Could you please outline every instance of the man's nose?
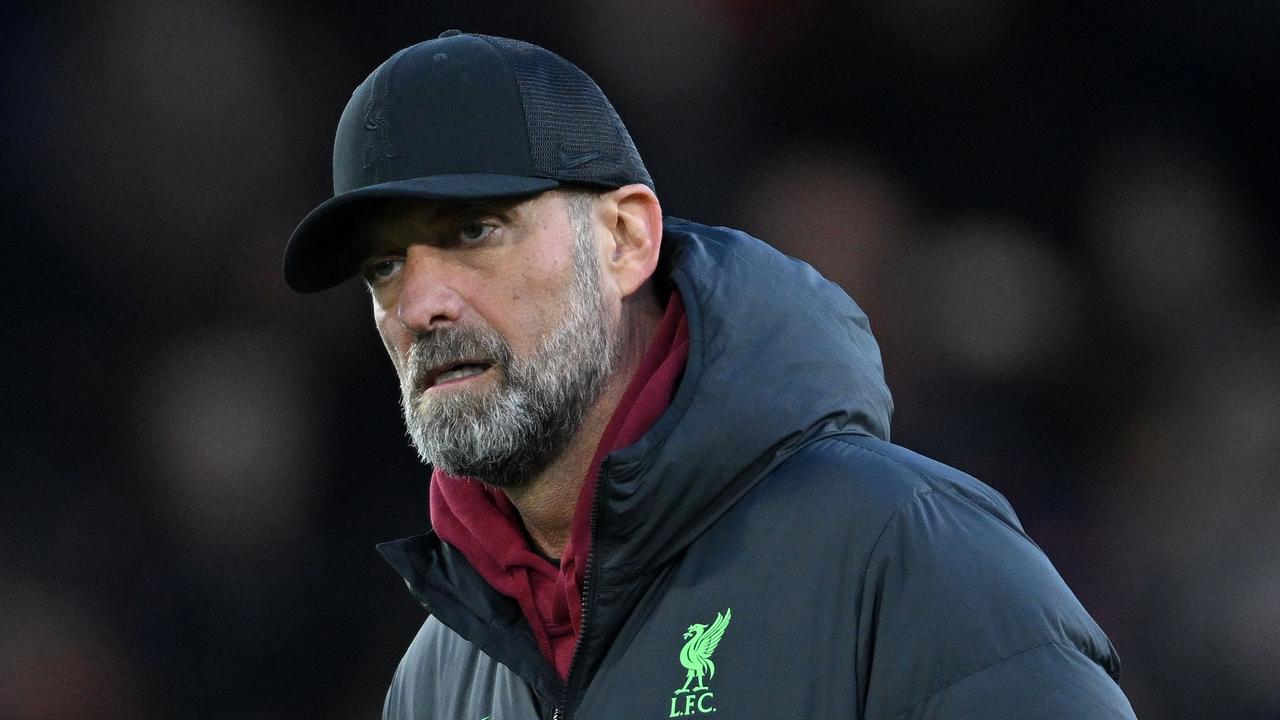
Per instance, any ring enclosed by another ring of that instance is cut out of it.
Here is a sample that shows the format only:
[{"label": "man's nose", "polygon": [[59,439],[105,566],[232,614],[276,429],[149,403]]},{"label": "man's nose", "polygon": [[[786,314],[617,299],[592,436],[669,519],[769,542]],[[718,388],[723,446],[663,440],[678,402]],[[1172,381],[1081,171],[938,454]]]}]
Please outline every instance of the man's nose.
[{"label": "man's nose", "polygon": [[402,285],[397,310],[398,319],[404,327],[415,334],[420,335],[460,320],[465,303],[457,287],[459,279],[458,274],[450,269],[450,264],[438,257],[427,248],[417,246],[409,248],[402,271]]}]

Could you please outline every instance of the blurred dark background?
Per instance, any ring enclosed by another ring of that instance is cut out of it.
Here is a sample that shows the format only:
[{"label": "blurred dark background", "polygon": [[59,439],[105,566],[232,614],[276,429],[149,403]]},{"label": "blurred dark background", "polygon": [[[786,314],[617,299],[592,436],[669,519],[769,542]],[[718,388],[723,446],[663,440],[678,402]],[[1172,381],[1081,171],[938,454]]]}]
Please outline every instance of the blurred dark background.
[{"label": "blurred dark background", "polygon": [[295,223],[329,194],[332,130],[352,88],[393,51],[452,27],[519,37],[558,51],[597,78],[628,123],[670,214],[741,227],[812,263],[847,289],[872,316],[897,404],[894,440],[972,473],[1008,496],[1028,528],[1120,650],[1123,686],[1141,718],[1280,718],[1280,372],[1280,306],[1276,288],[1280,131],[1280,6],[1273,2],[1036,3],[1017,0],[855,2],[736,0],[550,3],[132,0],[108,3],[2,5],[3,80],[3,413],[0,417],[0,717],[30,719],[169,717],[244,720],[377,717],[392,670],[423,615],[372,545],[426,527],[426,477],[401,433],[397,388],[359,287],[297,297],[280,280],[279,254]]}]

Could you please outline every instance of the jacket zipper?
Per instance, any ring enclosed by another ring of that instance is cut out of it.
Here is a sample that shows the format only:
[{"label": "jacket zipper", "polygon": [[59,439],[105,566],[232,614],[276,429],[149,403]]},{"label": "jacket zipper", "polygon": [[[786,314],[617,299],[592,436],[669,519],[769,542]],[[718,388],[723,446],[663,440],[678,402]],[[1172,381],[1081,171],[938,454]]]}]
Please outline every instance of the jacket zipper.
[{"label": "jacket zipper", "polygon": [[569,670],[563,689],[560,702],[553,711],[553,720],[567,720],[571,717],[569,707],[574,695],[574,687],[581,654],[590,625],[589,620],[594,591],[593,575],[596,538],[598,519],[602,500],[600,491],[604,474],[603,464],[597,474],[593,490],[589,524],[590,543],[584,565],[583,584],[580,590],[581,599],[580,630],[571,659]]}]

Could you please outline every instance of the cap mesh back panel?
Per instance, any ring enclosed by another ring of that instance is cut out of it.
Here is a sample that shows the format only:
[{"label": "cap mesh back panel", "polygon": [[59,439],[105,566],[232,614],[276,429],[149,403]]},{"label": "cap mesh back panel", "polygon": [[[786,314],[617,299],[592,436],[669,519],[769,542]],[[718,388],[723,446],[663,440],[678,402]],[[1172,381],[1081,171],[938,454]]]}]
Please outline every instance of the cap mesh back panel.
[{"label": "cap mesh back panel", "polygon": [[509,59],[525,106],[534,167],[538,172],[562,181],[614,187],[637,182],[653,187],[653,182],[619,116],[597,85],[577,67],[547,50],[524,42],[481,35]]}]

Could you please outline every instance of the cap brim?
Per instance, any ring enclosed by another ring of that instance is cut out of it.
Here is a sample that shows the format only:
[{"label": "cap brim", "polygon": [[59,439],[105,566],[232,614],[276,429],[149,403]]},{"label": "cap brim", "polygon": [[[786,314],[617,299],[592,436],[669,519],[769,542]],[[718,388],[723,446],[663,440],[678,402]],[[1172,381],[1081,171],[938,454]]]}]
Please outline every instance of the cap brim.
[{"label": "cap brim", "polygon": [[317,292],[337,285],[355,275],[364,261],[363,235],[359,231],[359,223],[367,219],[367,203],[395,199],[458,200],[486,199],[530,196],[561,186],[559,181],[546,178],[485,174],[453,174],[394,181],[364,187],[337,195],[317,207],[306,216],[294,231],[285,250],[283,270],[287,284],[299,293]]}]

